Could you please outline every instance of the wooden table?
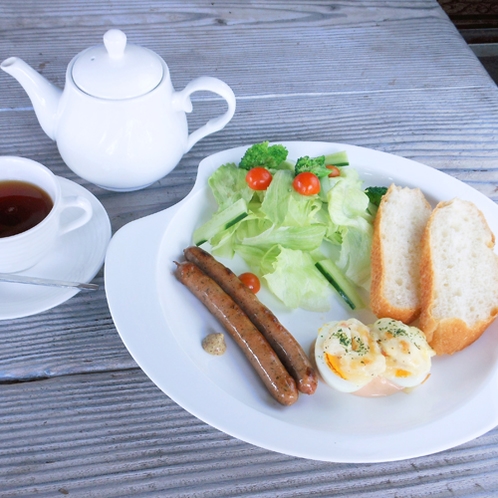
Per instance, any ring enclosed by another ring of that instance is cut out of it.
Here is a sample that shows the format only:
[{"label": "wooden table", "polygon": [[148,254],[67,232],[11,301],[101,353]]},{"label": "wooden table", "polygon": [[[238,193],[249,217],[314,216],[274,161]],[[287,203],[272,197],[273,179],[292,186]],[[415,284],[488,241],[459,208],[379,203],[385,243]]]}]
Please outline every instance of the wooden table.
[{"label": "wooden table", "polygon": [[[167,61],[175,88],[180,89],[196,76],[213,75],[229,83],[237,97],[237,113],[226,128],[198,143],[171,174],[144,190],[114,194],[80,179],[65,166],[54,143],[40,129],[27,95],[16,81],[4,73],[0,73],[0,154],[25,156],[44,163],[56,174],[85,186],[107,209],[114,232],[131,221],[173,206],[191,190],[199,161],[213,152],[258,141],[317,140],[348,143],[377,149],[414,159],[457,177],[496,201],[498,197],[498,90],[435,0],[345,0],[341,2],[255,1],[144,1],[110,2],[3,0],[0,5],[0,59],[19,56],[62,88],[68,62],[81,50],[101,42],[103,33],[112,26],[125,30],[130,41],[153,49]],[[398,496],[491,496],[498,492],[498,430],[494,430],[470,442],[438,454],[398,462],[354,465],[310,461],[264,450],[228,436],[198,420],[169,399],[139,369],[120,340],[107,306],[102,271],[95,280],[102,287],[95,293],[81,293],[60,306],[32,317],[0,321],[0,496],[220,496]],[[190,121],[192,129],[208,119],[223,103],[200,95],[194,101],[195,112]]]}]

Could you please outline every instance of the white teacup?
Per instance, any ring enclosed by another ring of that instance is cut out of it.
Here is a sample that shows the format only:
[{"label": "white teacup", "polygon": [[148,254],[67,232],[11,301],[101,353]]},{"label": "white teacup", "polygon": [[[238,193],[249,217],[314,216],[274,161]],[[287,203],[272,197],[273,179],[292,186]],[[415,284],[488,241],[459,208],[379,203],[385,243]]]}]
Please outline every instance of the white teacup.
[{"label": "white teacup", "polygon": [[[53,205],[47,215],[33,227],[14,235],[0,236],[0,272],[11,273],[26,270],[41,261],[52,250],[59,236],[85,225],[92,218],[92,206],[88,199],[81,196],[69,196],[63,197],[60,184],[56,177],[48,168],[37,162],[26,158],[11,156],[0,156],[0,186],[6,182],[22,182],[34,185],[46,193],[52,201]],[[78,214],[70,217],[61,217],[62,213],[69,208],[77,208]]]}]

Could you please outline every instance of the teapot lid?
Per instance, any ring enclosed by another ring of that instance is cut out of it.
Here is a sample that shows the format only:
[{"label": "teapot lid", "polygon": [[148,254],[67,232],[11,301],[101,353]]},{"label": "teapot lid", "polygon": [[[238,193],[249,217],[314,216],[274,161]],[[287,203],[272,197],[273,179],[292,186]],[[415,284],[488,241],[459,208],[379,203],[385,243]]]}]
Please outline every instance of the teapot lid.
[{"label": "teapot lid", "polygon": [[132,44],[127,44],[127,37],[121,30],[111,29],[104,34],[104,45],[100,45],[87,49],[76,58],[72,70],[72,76],[75,83],[81,90],[88,94],[99,98],[116,100],[137,97],[147,93],[154,89],[160,82],[164,73],[162,61],[158,55],[148,49]]}]

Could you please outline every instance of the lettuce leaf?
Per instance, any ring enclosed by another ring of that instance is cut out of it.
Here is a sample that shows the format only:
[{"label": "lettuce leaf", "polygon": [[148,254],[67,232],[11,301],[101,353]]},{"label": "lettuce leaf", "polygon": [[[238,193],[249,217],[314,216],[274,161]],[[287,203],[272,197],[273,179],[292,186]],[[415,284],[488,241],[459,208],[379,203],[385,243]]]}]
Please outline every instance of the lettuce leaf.
[{"label": "lettuce leaf", "polygon": [[330,307],[330,298],[332,290],[327,281],[315,267],[315,262],[309,253],[298,250],[291,250],[280,247],[280,250],[273,263],[273,271],[264,275],[266,281],[270,290],[289,308],[301,308],[312,311],[327,311]]},{"label": "lettuce leaf", "polygon": [[362,227],[349,227],[345,228],[342,234],[342,241],[339,258],[336,262],[337,265],[352,282],[361,287],[368,288],[370,276],[370,264],[371,244],[373,232],[372,226],[365,221]]},{"label": "lettuce leaf", "polygon": [[[321,225],[312,225],[305,227],[300,227],[286,226],[280,227],[272,226],[259,234],[252,237],[246,237],[240,238],[240,243],[244,245],[253,246],[258,246],[262,248],[268,248],[274,245],[280,245],[286,248],[305,251],[311,251],[320,247],[326,232],[326,227]],[[236,234],[240,237],[240,233]]]},{"label": "lettuce leaf", "polygon": [[218,210],[222,210],[242,198],[248,203],[253,198],[254,191],[249,188],[245,179],[247,171],[239,169],[234,163],[228,163],[215,170],[208,180],[208,184],[213,194],[218,205]]},{"label": "lettuce leaf", "polygon": [[286,170],[280,170],[275,172],[271,183],[261,204],[261,212],[273,223],[278,226],[306,226],[314,222],[315,214],[320,210],[322,203],[318,196],[304,196],[299,194],[293,189],[292,184],[294,177],[293,172]]},{"label": "lettuce leaf", "polygon": [[343,176],[337,177],[333,185],[327,192],[328,205],[327,206],[330,222],[327,233],[327,238],[330,242],[341,244],[339,258],[335,263],[344,272],[346,276],[359,286],[367,286],[370,275],[370,261],[371,243],[373,232],[373,219],[368,210],[370,202],[362,187],[362,183],[356,170],[349,168],[343,168],[348,172]]}]

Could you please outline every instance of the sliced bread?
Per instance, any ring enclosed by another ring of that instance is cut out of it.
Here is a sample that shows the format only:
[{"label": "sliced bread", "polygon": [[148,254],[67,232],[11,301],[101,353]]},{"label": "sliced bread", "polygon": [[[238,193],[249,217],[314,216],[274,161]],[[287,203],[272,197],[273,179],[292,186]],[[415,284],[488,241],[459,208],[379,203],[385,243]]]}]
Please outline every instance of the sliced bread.
[{"label": "sliced bread", "polygon": [[371,273],[372,277],[370,295],[370,305],[373,312],[378,318],[393,318],[408,324],[417,318],[420,313],[420,260],[421,238],[432,209],[420,189],[412,189],[405,187],[400,187],[392,184],[382,199],[375,220],[371,256]]},{"label": "sliced bread", "polygon": [[495,239],[481,211],[471,202],[459,199],[439,203],[433,212],[426,227],[422,240],[422,263],[420,273],[422,310],[420,318],[420,328],[425,334],[429,343],[437,354],[451,354],[466,347],[479,338],[498,313],[498,257],[494,252]]}]

